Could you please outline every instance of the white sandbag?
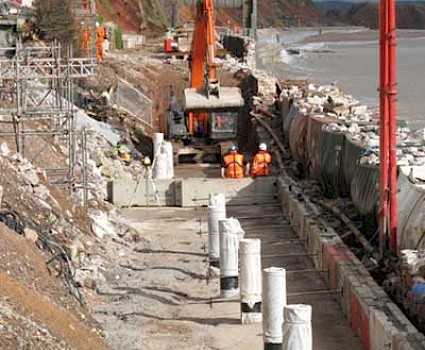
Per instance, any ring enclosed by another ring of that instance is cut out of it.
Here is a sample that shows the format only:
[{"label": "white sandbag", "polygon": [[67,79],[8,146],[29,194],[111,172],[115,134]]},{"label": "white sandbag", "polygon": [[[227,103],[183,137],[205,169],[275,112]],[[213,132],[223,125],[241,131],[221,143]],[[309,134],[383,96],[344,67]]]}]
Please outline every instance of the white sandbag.
[{"label": "white sandbag", "polygon": [[283,337],[282,348],[286,350],[313,350],[312,341],[312,330],[311,326],[312,308],[310,305],[298,304],[296,305],[286,305],[284,308]]}]

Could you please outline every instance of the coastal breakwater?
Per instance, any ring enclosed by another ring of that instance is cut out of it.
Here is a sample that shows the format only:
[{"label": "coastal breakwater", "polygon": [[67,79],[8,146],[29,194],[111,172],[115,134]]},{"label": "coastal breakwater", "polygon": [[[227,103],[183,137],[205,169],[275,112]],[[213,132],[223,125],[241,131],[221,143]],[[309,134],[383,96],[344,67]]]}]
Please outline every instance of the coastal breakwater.
[{"label": "coastal breakwater", "polygon": [[[379,163],[379,129],[375,112],[362,105],[351,96],[344,93],[334,86],[315,86],[306,82],[292,83],[280,82],[273,92],[271,88],[276,82],[275,78],[254,70],[249,77],[249,83],[241,84],[253,94],[252,107],[254,112],[260,114],[265,110],[270,111],[262,114],[264,118],[280,119],[280,131],[283,135],[282,139],[304,177],[317,180],[327,198],[350,197],[372,233],[371,239],[377,226]],[[293,190],[292,181],[284,169],[280,181],[280,197],[284,211],[288,213],[301,238],[306,239],[306,248],[313,254],[316,267],[328,271],[325,279],[329,287],[339,292],[335,294],[347,318],[367,349],[424,349],[425,337],[413,325],[379,285],[340,237],[341,232],[337,232],[329,226],[322,228],[309,206]],[[422,169],[425,169],[423,133],[410,131],[403,122],[399,124],[398,137],[400,146],[398,151],[400,219],[399,240],[404,251],[409,248],[413,255],[419,255],[424,243],[419,233],[424,229],[423,211],[424,182]],[[409,298],[414,284],[422,283],[417,274],[414,282],[403,279],[400,269],[397,276],[392,281],[404,287],[395,289],[406,291],[396,302],[408,311],[415,310],[415,316],[420,315],[424,307],[414,298]],[[274,143],[270,139],[252,135],[245,135],[247,139]],[[406,263],[418,263],[418,257]],[[246,123],[250,120],[249,116],[242,117]],[[417,321],[412,312],[407,313]],[[421,327],[422,321],[414,323]]]}]

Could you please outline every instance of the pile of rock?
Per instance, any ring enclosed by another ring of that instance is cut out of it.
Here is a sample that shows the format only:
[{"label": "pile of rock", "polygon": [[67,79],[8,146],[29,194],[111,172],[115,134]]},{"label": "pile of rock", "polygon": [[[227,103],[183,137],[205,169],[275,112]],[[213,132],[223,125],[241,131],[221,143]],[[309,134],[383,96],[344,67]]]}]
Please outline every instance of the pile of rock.
[{"label": "pile of rock", "polygon": [[405,250],[401,250],[401,268],[399,286],[397,292],[404,294],[405,298],[399,298],[404,301],[405,307],[409,310],[409,314],[417,318],[420,325],[425,326],[425,251]]},{"label": "pile of rock", "polygon": [[[360,164],[379,165],[379,148],[380,142],[378,121],[373,116],[377,113],[371,110],[350,95],[346,94],[337,87],[333,85],[319,86],[312,84],[302,86],[296,85],[291,85],[284,88],[280,97],[281,100],[293,101],[294,106],[298,109],[298,113],[304,115],[313,115],[317,118],[330,118],[336,120],[332,123],[326,123],[323,127],[325,131],[329,132],[350,134],[350,140],[367,150],[360,160]],[[397,130],[397,141],[398,145],[397,156],[397,164],[401,166],[425,166],[425,130],[413,132],[406,126],[400,126]]]}]

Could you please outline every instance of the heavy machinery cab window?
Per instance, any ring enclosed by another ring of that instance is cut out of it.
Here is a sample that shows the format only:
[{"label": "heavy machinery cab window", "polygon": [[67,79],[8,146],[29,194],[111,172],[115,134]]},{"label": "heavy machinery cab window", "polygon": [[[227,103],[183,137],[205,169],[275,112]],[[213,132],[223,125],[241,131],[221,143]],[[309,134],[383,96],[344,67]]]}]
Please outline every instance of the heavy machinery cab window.
[{"label": "heavy machinery cab window", "polygon": [[236,119],[237,113],[231,112],[215,112],[210,114],[211,122],[211,130],[214,132],[219,132],[234,133],[236,130]]}]

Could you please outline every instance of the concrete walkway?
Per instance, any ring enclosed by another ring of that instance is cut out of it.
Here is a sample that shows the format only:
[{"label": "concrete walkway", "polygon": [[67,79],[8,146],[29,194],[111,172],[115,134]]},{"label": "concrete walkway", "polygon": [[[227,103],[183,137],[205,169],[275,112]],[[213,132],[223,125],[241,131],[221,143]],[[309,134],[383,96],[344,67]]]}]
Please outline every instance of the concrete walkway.
[{"label": "concrete walkway", "polygon": [[[140,349],[207,349],[240,350],[263,349],[262,324],[240,325],[240,302],[210,302],[219,296],[219,280],[206,281],[207,267],[207,212],[205,208],[147,208],[125,210],[125,218],[139,233],[139,237],[132,247],[120,253],[116,268],[108,273],[107,281],[98,288],[102,299],[95,311],[96,317],[105,329],[107,340],[115,349],[135,350]],[[288,273],[288,303],[307,303],[313,305],[314,350],[352,350],[363,349],[359,341],[353,334],[331,294],[295,295],[290,294],[325,289],[318,272],[304,273]],[[259,216],[259,220],[247,219],[240,220],[247,233],[247,237],[260,237],[268,241],[262,245],[264,255],[277,255],[304,252],[301,245],[288,244],[282,241],[297,237],[288,227],[279,229],[267,227],[285,224],[284,218],[261,218],[262,214],[280,215],[280,208],[274,205],[266,207],[253,206],[228,207],[229,215],[238,217]],[[307,257],[291,258],[277,257],[263,259],[263,267],[273,266],[283,266],[290,270],[314,269]]]}]

